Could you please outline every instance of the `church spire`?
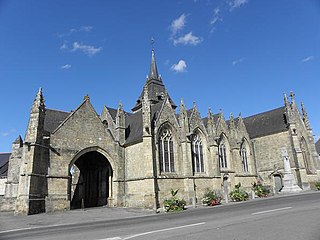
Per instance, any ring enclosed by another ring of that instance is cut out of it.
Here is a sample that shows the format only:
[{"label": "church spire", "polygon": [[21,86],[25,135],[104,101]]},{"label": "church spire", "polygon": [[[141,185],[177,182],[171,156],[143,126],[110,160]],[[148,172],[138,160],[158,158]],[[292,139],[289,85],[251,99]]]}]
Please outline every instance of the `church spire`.
[{"label": "church spire", "polygon": [[[172,100],[168,94],[162,81],[161,76],[159,76],[155,58],[154,50],[152,46],[152,52],[150,70],[149,74],[144,85],[144,88],[147,88],[148,92],[148,98],[150,102],[151,105],[158,104],[156,103],[162,102],[167,98],[168,98],[174,110],[177,107]],[[142,103],[144,96],[144,90],[142,90],[141,94],[132,110],[134,112],[138,111],[142,107]]]},{"label": "church spire", "polygon": [[159,77],[157,68],[155,58],[154,49],[152,49],[151,63],[150,67],[150,71],[148,76],[148,80],[159,80]]}]

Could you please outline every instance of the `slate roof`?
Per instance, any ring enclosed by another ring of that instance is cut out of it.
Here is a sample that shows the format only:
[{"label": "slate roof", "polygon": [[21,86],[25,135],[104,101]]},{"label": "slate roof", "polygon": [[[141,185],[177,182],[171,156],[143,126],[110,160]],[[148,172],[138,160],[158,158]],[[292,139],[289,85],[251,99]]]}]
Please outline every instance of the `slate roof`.
[{"label": "slate roof", "polygon": [[[244,118],[243,117],[243,121],[249,134],[250,138],[255,138],[269,135],[285,131],[287,131],[287,125],[285,117],[285,107],[280,107],[275,109],[268,111]],[[142,120],[142,116],[141,109],[135,113],[131,114],[126,112],[126,145],[129,145],[138,142],[142,140],[143,131]],[[156,117],[155,115],[160,111],[163,103],[160,102],[151,106],[151,113],[154,119]],[[219,113],[213,115],[213,119],[216,125],[219,118]],[[206,117],[201,119],[207,128],[208,118]],[[193,109],[188,109],[187,113],[189,117]],[[238,123],[238,118],[234,119],[236,126]],[[320,153],[320,141],[318,141],[319,149]],[[226,120],[227,126],[230,120]]]},{"label": "slate roof", "polygon": [[315,144],[316,150],[319,155],[320,155],[320,138]]},{"label": "slate roof", "polygon": [[0,177],[6,177],[8,172],[8,167],[9,159],[11,155],[11,153],[0,153]]},{"label": "slate roof", "polygon": [[135,113],[126,115],[126,144],[130,144],[141,141],[142,139],[143,132],[142,129],[142,111],[140,110]]},{"label": "slate roof", "polygon": [[115,121],[117,113],[118,110],[113,108],[107,107],[107,109],[109,112],[113,120]]},{"label": "slate roof", "polygon": [[45,131],[52,132],[67,118],[70,113],[70,112],[59,111],[59,110],[46,109],[45,116],[44,127]]},{"label": "slate roof", "polygon": [[282,132],[287,130],[287,125],[285,117],[285,107],[282,107],[275,109],[255,115],[249,117],[243,118],[244,123],[249,134],[250,138],[255,138],[264,136],[277,133]]},{"label": "slate roof", "polygon": [[[143,132],[142,111],[140,110],[132,114],[128,113],[126,113],[126,145],[129,145],[138,142],[142,141],[143,133]],[[151,112],[152,120],[155,120],[156,116],[160,111],[163,104],[163,102],[160,102],[153,105],[151,105]]]}]

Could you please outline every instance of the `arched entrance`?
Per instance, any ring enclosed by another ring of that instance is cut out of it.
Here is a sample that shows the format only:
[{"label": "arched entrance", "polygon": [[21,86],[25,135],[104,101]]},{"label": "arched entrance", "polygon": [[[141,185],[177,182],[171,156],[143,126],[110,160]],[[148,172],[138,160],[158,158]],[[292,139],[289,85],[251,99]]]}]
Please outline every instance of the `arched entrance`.
[{"label": "arched entrance", "polygon": [[100,153],[96,151],[90,151],[80,156],[70,167],[71,180],[70,183],[70,208],[73,209],[94,207],[106,205],[108,204],[108,200],[111,196],[112,188],[112,168],[107,158]]}]

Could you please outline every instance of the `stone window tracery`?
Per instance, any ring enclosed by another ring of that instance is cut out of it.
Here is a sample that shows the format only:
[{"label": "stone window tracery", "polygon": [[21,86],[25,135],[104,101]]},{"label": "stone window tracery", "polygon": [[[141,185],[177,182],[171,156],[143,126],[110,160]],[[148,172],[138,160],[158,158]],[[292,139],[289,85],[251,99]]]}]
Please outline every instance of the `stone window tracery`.
[{"label": "stone window tracery", "polygon": [[242,165],[243,171],[244,173],[248,173],[249,172],[248,161],[247,150],[245,146],[243,145],[245,144],[243,144],[240,151],[241,161],[242,159]]},{"label": "stone window tracery", "polygon": [[204,172],[204,162],[203,145],[200,137],[198,134],[194,134],[192,140],[192,150],[191,148],[192,154],[192,158],[193,172],[196,173],[200,173]]},{"label": "stone window tracery", "polygon": [[227,160],[226,147],[224,142],[221,142],[219,145],[219,160],[220,168],[227,168]]},{"label": "stone window tracery", "polygon": [[174,161],[174,147],[173,143],[172,134],[170,130],[168,129],[164,129],[161,134],[159,138],[158,146],[159,152],[159,160],[160,172],[175,172]]}]

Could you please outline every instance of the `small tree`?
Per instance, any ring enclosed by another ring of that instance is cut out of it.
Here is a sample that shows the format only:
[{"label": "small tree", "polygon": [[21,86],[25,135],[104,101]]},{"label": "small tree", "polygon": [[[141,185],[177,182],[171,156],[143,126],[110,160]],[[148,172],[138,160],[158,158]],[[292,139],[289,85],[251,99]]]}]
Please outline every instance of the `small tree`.
[{"label": "small tree", "polygon": [[316,190],[320,190],[320,182],[315,182],[315,187],[318,189]]},{"label": "small tree", "polygon": [[178,189],[176,190],[171,189],[171,198],[169,199],[164,200],[164,207],[167,212],[171,212],[180,211],[184,210],[186,205],[186,201],[184,199],[180,199],[176,197],[177,193],[178,193]]},{"label": "small tree", "polygon": [[235,185],[235,189],[234,190],[230,192],[230,197],[232,201],[244,201],[248,200],[249,196],[249,194],[245,191],[242,189],[241,188],[241,183],[239,183]]}]

